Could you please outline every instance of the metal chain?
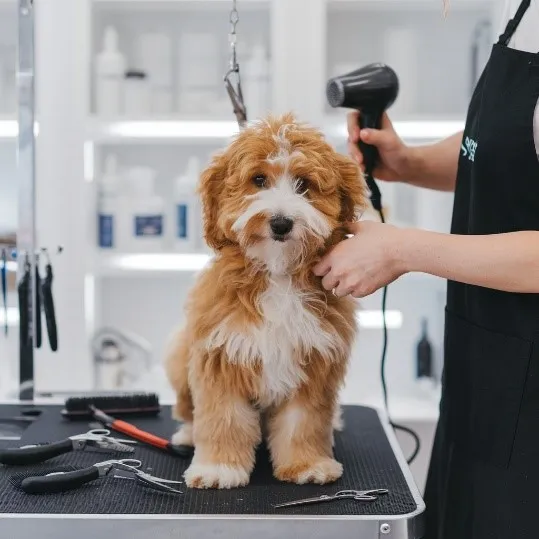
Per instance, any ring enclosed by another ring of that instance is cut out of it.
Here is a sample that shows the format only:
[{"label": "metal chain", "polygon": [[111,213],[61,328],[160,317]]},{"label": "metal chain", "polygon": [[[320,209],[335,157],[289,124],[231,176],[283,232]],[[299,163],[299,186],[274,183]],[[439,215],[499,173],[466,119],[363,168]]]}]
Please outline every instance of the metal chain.
[{"label": "metal chain", "polygon": [[237,8],[237,4],[236,0],[233,0],[232,4],[232,8],[229,20],[231,25],[231,29],[229,35],[229,40],[232,52],[230,62],[230,69],[236,71],[238,69],[236,49],[237,41],[236,25],[239,21],[239,14]]}]

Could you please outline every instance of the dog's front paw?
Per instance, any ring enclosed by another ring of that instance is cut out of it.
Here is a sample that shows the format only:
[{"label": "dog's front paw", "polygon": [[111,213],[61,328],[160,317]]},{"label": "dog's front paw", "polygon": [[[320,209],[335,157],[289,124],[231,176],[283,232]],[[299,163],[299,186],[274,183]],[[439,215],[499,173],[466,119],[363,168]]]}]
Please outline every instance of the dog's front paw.
[{"label": "dog's front paw", "polygon": [[185,477],[186,485],[191,488],[211,488],[228,489],[247,485],[249,482],[249,473],[242,468],[223,464],[214,464],[192,463],[185,473]]},{"label": "dog's front paw", "polygon": [[281,466],[276,469],[274,475],[278,480],[300,484],[312,483],[323,484],[334,482],[342,476],[343,470],[343,465],[331,458],[322,458],[314,463],[299,463],[286,466]]},{"label": "dog's front paw", "polygon": [[171,440],[174,445],[194,446],[193,437],[193,427],[191,423],[186,423],[182,424],[182,425],[176,433],[172,436]]}]

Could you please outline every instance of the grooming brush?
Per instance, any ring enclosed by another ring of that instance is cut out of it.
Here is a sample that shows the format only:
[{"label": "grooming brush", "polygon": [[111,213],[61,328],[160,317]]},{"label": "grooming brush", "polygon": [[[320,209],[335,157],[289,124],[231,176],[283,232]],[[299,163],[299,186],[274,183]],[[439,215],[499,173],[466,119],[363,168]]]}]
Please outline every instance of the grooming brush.
[{"label": "grooming brush", "polygon": [[98,409],[93,405],[89,406],[93,414],[94,419],[102,423],[111,429],[129,436],[141,442],[158,448],[172,455],[187,458],[192,456],[193,448],[189,446],[181,445],[175,445],[165,439],[144,431],[129,423],[115,418],[109,415],[102,410]]},{"label": "grooming brush", "polygon": [[146,417],[157,416],[161,410],[158,395],[154,393],[140,394],[135,393],[127,394],[109,395],[92,395],[81,397],[71,397],[66,400],[64,408],[61,413],[65,417],[71,419],[85,419],[92,418],[93,414],[89,407],[92,405],[107,414],[111,414],[115,416],[131,416]]}]

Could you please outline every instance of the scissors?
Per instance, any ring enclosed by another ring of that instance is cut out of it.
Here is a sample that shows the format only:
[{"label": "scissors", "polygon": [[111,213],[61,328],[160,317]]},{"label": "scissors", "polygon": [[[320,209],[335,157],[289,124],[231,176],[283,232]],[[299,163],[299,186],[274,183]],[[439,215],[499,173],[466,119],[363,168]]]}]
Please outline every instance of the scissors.
[{"label": "scissors", "polygon": [[0,450],[0,463],[11,465],[24,465],[40,463],[63,454],[71,452],[84,450],[88,447],[96,448],[107,451],[126,453],[132,453],[134,449],[130,444],[136,444],[136,441],[118,439],[110,436],[110,431],[106,429],[94,429],[83,434],[72,436],[63,440],[41,445],[37,444],[23,446],[18,448],[11,448]]},{"label": "scissors", "polygon": [[182,492],[171,486],[181,484],[181,481],[175,481],[157,477],[141,471],[142,461],[135,459],[124,459],[120,460],[111,460],[97,463],[85,469],[65,472],[54,472],[44,476],[28,477],[21,482],[22,491],[33,494],[40,494],[57,493],[79,488],[86,484],[107,476],[112,470],[122,470],[132,476],[136,481],[145,486],[161,491],[181,494]]},{"label": "scissors", "polygon": [[331,495],[322,495],[315,497],[296,500],[275,505],[276,508],[298,506],[345,499],[351,499],[357,501],[373,501],[377,500],[379,495],[389,494],[387,489],[372,489],[363,491],[355,490],[343,490]]}]

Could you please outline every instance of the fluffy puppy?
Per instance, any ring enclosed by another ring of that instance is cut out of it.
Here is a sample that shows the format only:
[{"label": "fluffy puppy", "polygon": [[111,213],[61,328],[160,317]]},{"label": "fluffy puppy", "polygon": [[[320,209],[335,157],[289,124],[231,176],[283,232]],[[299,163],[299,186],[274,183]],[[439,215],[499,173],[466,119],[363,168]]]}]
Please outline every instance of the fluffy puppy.
[{"label": "fluffy puppy", "polygon": [[311,270],[324,252],[346,237],[345,224],[356,218],[356,212],[366,206],[366,190],[360,170],[351,159],[336,152],[317,130],[297,122],[292,115],[263,120],[246,127],[225,150],[215,156],[200,178],[199,190],[202,202],[205,239],[216,255],[192,288],[186,306],[187,325],[174,338],[166,360],[168,376],[178,396],[174,416],[184,423],[172,441],[195,446],[194,458],[185,475],[187,486],[201,488],[228,488],[247,485],[254,465],[256,447],[261,441],[263,424],[276,479],[300,484],[333,482],[343,474],[342,465],[333,458],[333,421],[338,412],[338,393],[344,379],[351,346],[356,334],[355,303],[351,297],[338,298],[325,291]]}]

